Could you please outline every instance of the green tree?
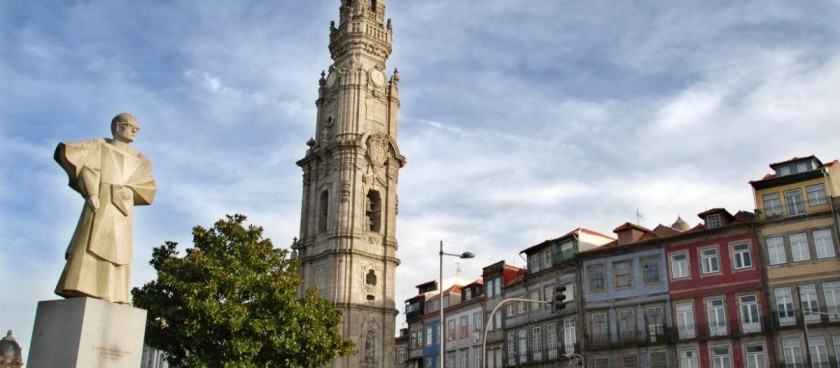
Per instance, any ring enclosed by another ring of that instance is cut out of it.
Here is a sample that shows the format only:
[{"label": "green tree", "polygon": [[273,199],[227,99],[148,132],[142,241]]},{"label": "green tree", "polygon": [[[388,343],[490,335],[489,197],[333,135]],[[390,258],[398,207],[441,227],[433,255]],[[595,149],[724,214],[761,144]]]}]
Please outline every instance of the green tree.
[{"label": "green tree", "polygon": [[303,298],[298,298],[297,292],[302,282],[298,275],[298,262],[287,260],[288,250],[274,249],[270,240],[262,238],[262,228],[244,224],[246,217],[242,215],[228,215],[209,230],[197,225],[193,230],[194,247],[187,249],[185,257],[178,257],[177,243],[169,242],[154,249],[151,264],[159,274],[157,279],[131,291],[136,307],[148,310],[146,344],[166,353],[168,362],[175,367],[316,367],[324,365],[339,357],[355,353],[353,343],[342,339],[338,329],[342,313],[314,290],[309,290]]}]

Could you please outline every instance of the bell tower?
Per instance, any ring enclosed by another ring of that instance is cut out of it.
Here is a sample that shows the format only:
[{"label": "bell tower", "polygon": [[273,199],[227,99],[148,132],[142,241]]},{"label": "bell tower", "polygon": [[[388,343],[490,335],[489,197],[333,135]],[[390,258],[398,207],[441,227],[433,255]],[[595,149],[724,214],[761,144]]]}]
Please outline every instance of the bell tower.
[{"label": "bell tower", "polygon": [[344,312],[341,329],[344,337],[356,343],[357,355],[336,360],[332,367],[395,367],[394,347],[395,321],[398,311],[395,306],[395,270],[398,265],[396,230],[398,171],[406,163],[397,146],[398,87],[399,77],[396,69],[390,77],[386,76],[386,62],[392,50],[392,25],[390,20],[385,21],[385,0],[341,0],[338,25],[330,22],[329,49],[333,63],[320,77],[315,136],[308,141],[305,157],[296,163],[303,169],[303,183],[300,239],[292,246],[300,262],[305,288],[317,287],[320,293]]}]

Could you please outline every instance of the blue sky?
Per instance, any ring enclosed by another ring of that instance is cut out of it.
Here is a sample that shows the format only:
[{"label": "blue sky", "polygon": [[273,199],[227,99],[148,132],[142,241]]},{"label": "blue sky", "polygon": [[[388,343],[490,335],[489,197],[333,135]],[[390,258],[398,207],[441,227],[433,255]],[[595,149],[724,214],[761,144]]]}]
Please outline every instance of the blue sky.
[{"label": "blue sky", "polygon": [[[482,267],[503,259],[522,266],[518,251],[581,226],[606,233],[640,213],[643,227],[672,223],[678,215],[695,225],[698,213],[717,206],[734,211],[754,209],[750,181],[769,173],[768,163],[813,154],[827,162],[840,157],[840,27],[840,3],[833,1],[709,1],[423,0],[386,2],[395,30],[394,51],[387,68],[400,68],[401,99],[399,147],[408,160],[400,176],[399,255],[397,306],[415,291],[413,286],[436,277],[438,241],[443,240],[448,251],[472,251],[478,257],[460,262],[464,277],[478,278]],[[0,329],[12,329],[27,352],[37,301],[55,298],[52,291],[63,266],[63,254],[82,204],[51,157],[57,143],[109,135],[108,121],[120,111],[133,112],[143,128],[134,145],[154,161],[159,190],[154,206],[137,209],[133,282],[137,286],[155,277],[148,263],[152,248],[169,239],[190,246],[192,226],[208,226],[226,214],[243,213],[280,247],[287,247],[298,234],[302,172],[296,165],[314,131],[318,77],[331,64],[327,47],[329,22],[338,18],[338,0],[220,1],[216,0],[36,1],[0,2],[0,281]],[[455,259],[446,263],[446,273],[455,272]]]}]

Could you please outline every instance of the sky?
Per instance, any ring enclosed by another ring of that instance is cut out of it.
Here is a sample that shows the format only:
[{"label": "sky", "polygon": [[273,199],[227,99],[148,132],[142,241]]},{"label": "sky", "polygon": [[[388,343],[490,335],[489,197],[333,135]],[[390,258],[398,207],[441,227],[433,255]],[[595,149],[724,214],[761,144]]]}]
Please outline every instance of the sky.
[{"label": "sky", "polygon": [[[445,259],[445,273],[479,279],[483,267],[501,260],[524,267],[519,251],[582,226],[612,236],[612,229],[628,221],[647,227],[672,224],[678,216],[697,225],[699,212],[720,206],[732,212],[755,209],[750,182],[770,173],[770,163],[813,154],[825,162],[840,158],[840,2],[832,0],[796,1],[756,0],[651,1],[491,0],[387,0],[386,17],[393,19],[394,49],[386,69],[400,71],[399,149],[408,158],[399,180],[397,299],[397,326],[403,326],[403,301],[416,293],[415,285],[437,278],[439,241],[449,253],[474,252],[476,259]],[[306,141],[315,134],[315,102],[320,74],[332,64],[327,47],[330,20],[338,20],[339,0],[110,0],[64,1],[0,1],[0,330],[11,329],[27,354],[38,301],[57,299],[53,291],[64,264],[63,255],[83,205],[52,156],[58,142],[110,136],[109,120],[123,110],[138,116],[142,129],[134,146],[152,160],[159,190],[154,205],[136,209],[132,285],[139,286],[156,278],[149,263],[152,248],[170,240],[188,248],[194,225],[209,227],[227,214],[242,213],[279,247],[287,248],[298,235],[303,171],[294,164],[305,155]]]}]

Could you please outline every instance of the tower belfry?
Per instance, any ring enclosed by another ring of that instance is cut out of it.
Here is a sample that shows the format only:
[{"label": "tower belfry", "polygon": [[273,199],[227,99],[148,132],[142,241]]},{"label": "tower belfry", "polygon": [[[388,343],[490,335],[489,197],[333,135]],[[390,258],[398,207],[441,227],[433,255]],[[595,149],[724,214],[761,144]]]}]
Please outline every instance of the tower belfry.
[{"label": "tower belfry", "polygon": [[386,62],[392,50],[392,26],[390,20],[385,21],[385,0],[341,0],[339,23],[331,22],[329,48],[333,63],[320,79],[315,136],[306,143],[309,147],[304,158],[296,162],[303,170],[303,184],[300,239],[293,247],[298,254],[305,288],[317,287],[321,294],[343,311],[342,335],[356,343],[358,355],[336,360],[332,367],[391,367],[395,365],[394,349],[395,319],[398,312],[395,306],[395,269],[400,263],[395,254],[398,246],[395,231],[397,208],[397,185],[399,169],[406,163],[397,146],[398,83],[399,79],[396,69],[390,77],[386,76]]}]

